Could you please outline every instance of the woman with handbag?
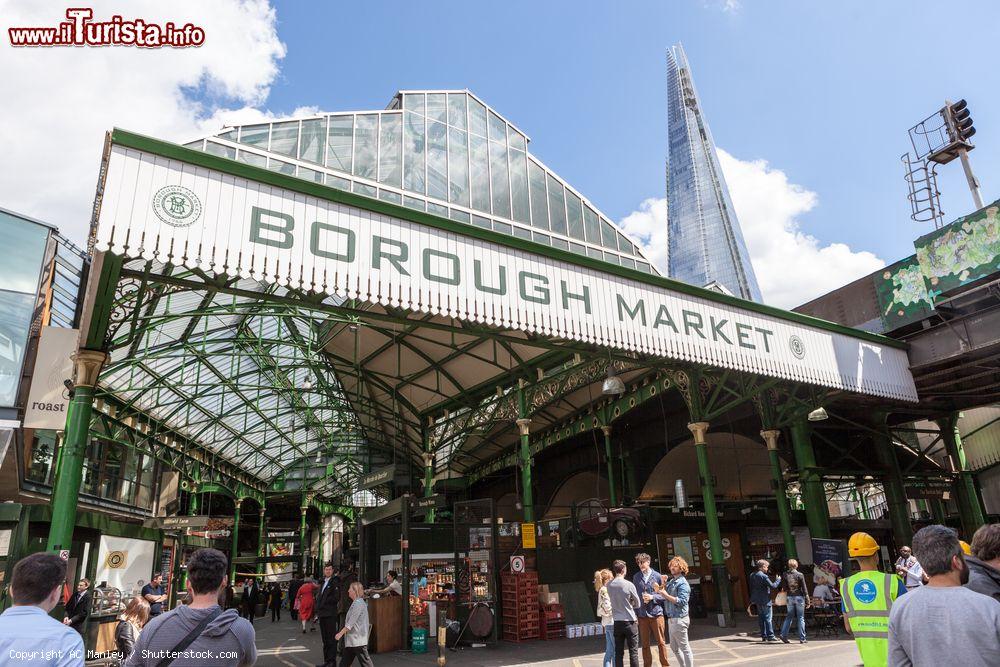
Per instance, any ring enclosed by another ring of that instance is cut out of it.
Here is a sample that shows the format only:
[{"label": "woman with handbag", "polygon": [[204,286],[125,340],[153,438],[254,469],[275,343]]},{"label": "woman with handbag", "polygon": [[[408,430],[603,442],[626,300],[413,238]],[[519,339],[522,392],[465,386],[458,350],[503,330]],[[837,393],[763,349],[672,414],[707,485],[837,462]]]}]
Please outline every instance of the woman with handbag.
[{"label": "woman with handbag", "polygon": [[150,605],[142,596],[135,596],[129,601],[119,619],[115,632],[116,651],[118,655],[119,664],[124,664],[133,651],[142,629],[149,619]]},{"label": "woman with handbag", "polygon": [[605,651],[602,667],[614,667],[615,661],[615,647],[613,610],[609,594],[606,586],[614,577],[609,569],[603,569],[594,572],[594,587],[597,594],[597,606],[596,615],[600,618],[605,638]]}]

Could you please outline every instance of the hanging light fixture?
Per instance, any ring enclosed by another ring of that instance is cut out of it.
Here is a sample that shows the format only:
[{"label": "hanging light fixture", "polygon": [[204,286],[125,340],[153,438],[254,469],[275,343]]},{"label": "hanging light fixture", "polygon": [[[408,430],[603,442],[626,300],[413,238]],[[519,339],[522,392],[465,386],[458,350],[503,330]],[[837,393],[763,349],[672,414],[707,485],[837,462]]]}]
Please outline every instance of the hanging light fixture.
[{"label": "hanging light fixture", "polygon": [[625,386],[622,380],[617,376],[615,371],[609,362],[608,372],[607,376],[602,385],[602,394],[607,395],[622,395],[625,391]]},{"label": "hanging light fixture", "polygon": [[809,413],[806,419],[811,422],[815,422],[827,420],[829,416],[825,409],[823,407],[819,407]]}]

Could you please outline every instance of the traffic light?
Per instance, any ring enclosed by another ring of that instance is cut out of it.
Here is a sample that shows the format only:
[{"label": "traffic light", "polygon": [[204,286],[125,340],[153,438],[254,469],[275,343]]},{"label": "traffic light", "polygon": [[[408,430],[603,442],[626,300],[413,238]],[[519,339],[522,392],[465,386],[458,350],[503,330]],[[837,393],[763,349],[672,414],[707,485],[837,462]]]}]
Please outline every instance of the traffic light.
[{"label": "traffic light", "polygon": [[967,142],[976,132],[967,103],[964,99],[962,99],[948,107],[948,112],[952,120],[952,125],[955,134],[953,140]]}]

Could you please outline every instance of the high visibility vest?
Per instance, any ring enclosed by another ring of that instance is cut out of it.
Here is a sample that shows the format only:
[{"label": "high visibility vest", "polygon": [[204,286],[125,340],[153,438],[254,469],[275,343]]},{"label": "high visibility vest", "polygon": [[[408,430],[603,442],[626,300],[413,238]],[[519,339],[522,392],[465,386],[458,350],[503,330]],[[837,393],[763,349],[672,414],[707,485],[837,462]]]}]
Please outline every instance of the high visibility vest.
[{"label": "high visibility vest", "polygon": [[842,581],[840,590],[850,627],[865,667],[885,667],[888,663],[888,635],[890,610],[893,602],[898,597],[898,580],[896,575],[874,571],[861,571],[847,578]]}]

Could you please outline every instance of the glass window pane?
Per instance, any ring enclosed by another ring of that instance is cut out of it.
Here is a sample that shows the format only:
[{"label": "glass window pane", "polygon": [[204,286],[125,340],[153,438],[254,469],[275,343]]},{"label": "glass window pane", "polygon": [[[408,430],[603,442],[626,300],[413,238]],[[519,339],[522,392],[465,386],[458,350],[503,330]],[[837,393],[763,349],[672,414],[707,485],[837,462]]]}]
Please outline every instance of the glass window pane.
[{"label": "glass window pane", "polygon": [[617,233],[612,223],[602,218],[601,223],[602,235],[601,244],[605,247],[613,250],[617,250]]},{"label": "glass window pane", "polygon": [[442,217],[448,217],[449,211],[448,207],[443,205],[437,204],[432,202],[428,202],[427,207],[428,212],[438,215]]},{"label": "glass window pane", "polygon": [[403,205],[410,208],[423,211],[426,207],[426,203],[424,200],[414,197],[405,196],[403,199]]},{"label": "glass window pane", "polygon": [[509,235],[512,235],[512,225],[506,223],[502,223],[498,221],[494,223],[494,231],[495,231]]},{"label": "glass window pane", "polygon": [[467,129],[467,117],[466,102],[467,96],[461,93],[455,94],[448,94],[448,124],[455,128],[463,130]]},{"label": "glass window pane", "polygon": [[339,189],[349,191],[351,190],[351,181],[345,178],[328,174],[326,177],[326,185]]},{"label": "glass window pane", "polygon": [[397,204],[401,203],[401,195],[398,193],[383,189],[379,189],[379,199],[393,203]]},{"label": "glass window pane", "polygon": [[530,225],[530,214],[528,190],[527,162],[525,153],[517,150],[509,150],[512,205],[512,219]]},{"label": "glass window pane", "polygon": [[459,205],[470,206],[469,173],[469,160],[468,137],[466,132],[452,128],[449,132],[448,159],[449,165],[449,201]]},{"label": "glass window pane", "polygon": [[601,243],[600,225],[597,212],[585,205],[584,208],[584,218],[586,234],[586,242],[597,244]]},{"label": "glass window pane", "polygon": [[621,265],[630,268],[635,268],[635,260],[630,258],[623,257],[621,260]]},{"label": "glass window pane", "polygon": [[545,182],[545,173],[543,169],[533,161],[529,161],[529,173],[531,216],[531,223],[533,227],[541,229],[549,229],[549,223]]},{"label": "glass window pane", "polygon": [[439,121],[445,124],[446,120],[446,95],[443,93],[427,93],[427,103],[426,114],[429,119]]},{"label": "glass window pane", "polygon": [[422,194],[426,192],[425,181],[426,158],[425,125],[423,117],[414,113],[405,112],[404,139],[405,144],[404,159],[404,189]]},{"label": "glass window pane", "polygon": [[548,186],[549,208],[551,231],[560,234],[567,234],[565,206],[563,192],[563,187],[553,176],[548,176]]},{"label": "glass window pane", "polygon": [[445,124],[428,120],[427,125],[427,194],[431,197],[446,200],[448,195],[447,188],[448,181],[447,172],[447,137]]},{"label": "glass window pane", "polygon": [[403,105],[404,109],[423,115],[425,112],[424,100],[425,96],[423,93],[409,93],[404,95]]},{"label": "glass window pane", "polygon": [[646,273],[650,273],[650,265],[645,262],[638,261],[636,265],[637,269]]},{"label": "glass window pane", "polygon": [[355,144],[353,173],[358,176],[374,180],[376,176],[377,139],[378,115],[374,114],[357,115],[354,138]]},{"label": "glass window pane", "polygon": [[534,232],[533,237],[534,241],[546,245],[551,245],[552,239],[548,234],[538,232]]},{"label": "glass window pane", "polygon": [[499,117],[496,113],[489,111],[489,139],[506,143],[506,124],[503,119]]},{"label": "glass window pane", "polygon": [[237,160],[258,167],[266,167],[267,159],[266,157],[246,151],[241,150],[238,154]]},{"label": "glass window pane", "polygon": [[598,259],[603,259],[604,253],[599,249],[588,247],[587,249],[587,253],[590,257]]},{"label": "glass window pane", "polygon": [[487,133],[487,121],[486,108],[476,100],[470,97],[468,100],[469,104],[469,111],[470,131],[481,136],[485,137]]},{"label": "glass window pane", "polygon": [[270,151],[291,157],[297,157],[299,125],[298,121],[273,124],[271,136]]},{"label": "glass window pane", "polygon": [[568,226],[569,235],[579,240],[585,240],[582,207],[582,202],[578,196],[567,190],[566,193],[566,202]]},{"label": "glass window pane", "polygon": [[470,220],[470,213],[456,209],[452,209],[450,215],[452,219],[468,223]]},{"label": "glass window pane", "polygon": [[236,153],[236,148],[215,143],[211,141],[207,141],[205,145],[205,152],[230,159],[235,159]]},{"label": "glass window pane", "polygon": [[373,186],[368,185],[357,182],[353,183],[353,192],[371,197],[375,197],[377,194],[377,188]]},{"label": "glass window pane", "polygon": [[472,216],[472,224],[479,227],[492,230],[493,224],[491,220],[487,218],[480,216]]},{"label": "glass window pane", "polygon": [[233,128],[219,135],[218,134],[219,138],[233,142],[237,142],[238,130],[237,128]]},{"label": "glass window pane", "polygon": [[510,190],[508,170],[506,144],[490,141],[489,145],[493,210],[494,215],[507,218],[511,218],[510,201]]},{"label": "glass window pane", "polygon": [[269,124],[263,124],[261,125],[252,125],[242,127],[240,133],[240,143],[261,147],[266,149],[268,144]]},{"label": "glass window pane", "polygon": [[268,167],[270,170],[289,175],[294,175],[296,170],[296,165],[282,161],[274,158],[270,158]]},{"label": "glass window pane", "polygon": [[401,183],[402,171],[402,143],[401,139],[402,121],[401,113],[383,113],[381,117],[379,149],[379,182],[399,187]]},{"label": "glass window pane", "polygon": [[326,119],[314,119],[312,120],[304,120],[302,123],[300,152],[299,156],[301,160],[322,164],[323,148],[323,144],[326,133]]},{"label": "glass window pane", "polygon": [[580,244],[574,243],[570,243],[570,250],[574,252],[582,255],[586,255],[586,247]]},{"label": "glass window pane", "polygon": [[558,248],[565,250],[568,250],[569,246],[568,240],[562,238],[554,237],[552,239],[552,246]]},{"label": "glass window pane", "polygon": [[330,116],[329,120],[327,158],[327,167],[336,170],[351,174],[352,166],[353,134],[354,116]]},{"label": "glass window pane", "polygon": [[632,249],[632,245],[622,233],[618,231],[617,235],[618,239],[618,246],[621,252],[625,254],[631,254]]},{"label": "glass window pane", "polygon": [[511,147],[520,150],[526,150],[526,141],[524,136],[508,125],[508,140]]},{"label": "glass window pane", "polygon": [[530,229],[517,226],[513,226],[513,237],[531,240],[532,237],[532,233]]},{"label": "glass window pane", "polygon": [[471,204],[474,209],[489,213],[490,209],[489,174],[487,140],[471,134],[470,139],[471,161]]},{"label": "glass window pane", "polygon": [[324,174],[315,170],[310,169],[303,167],[299,167],[298,170],[297,176],[302,179],[314,181],[322,184],[324,180]]}]

